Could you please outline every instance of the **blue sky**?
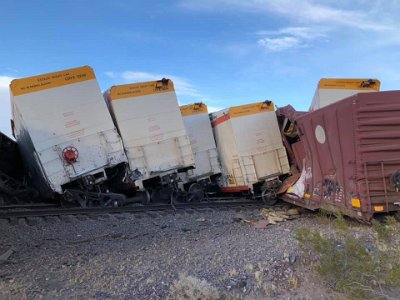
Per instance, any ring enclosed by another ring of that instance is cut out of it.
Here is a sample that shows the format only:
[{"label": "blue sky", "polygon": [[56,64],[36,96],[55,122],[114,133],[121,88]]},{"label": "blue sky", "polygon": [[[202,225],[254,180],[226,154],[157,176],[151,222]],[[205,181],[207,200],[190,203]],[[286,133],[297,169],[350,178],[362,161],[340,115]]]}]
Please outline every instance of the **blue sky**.
[{"label": "blue sky", "polygon": [[142,1],[64,1],[15,1],[1,0],[2,14],[0,26],[0,130],[9,134],[9,95],[8,86],[11,79],[35,75],[85,65],[93,66],[102,91],[115,84],[152,80],[165,76],[174,79],[180,104],[196,101],[206,102],[212,110],[271,98],[279,107],[290,103],[298,110],[307,110],[319,79],[325,77],[344,77],[379,78],[382,83],[381,90],[399,89],[400,85],[400,1],[330,0],[323,1],[301,0],[210,0]]}]

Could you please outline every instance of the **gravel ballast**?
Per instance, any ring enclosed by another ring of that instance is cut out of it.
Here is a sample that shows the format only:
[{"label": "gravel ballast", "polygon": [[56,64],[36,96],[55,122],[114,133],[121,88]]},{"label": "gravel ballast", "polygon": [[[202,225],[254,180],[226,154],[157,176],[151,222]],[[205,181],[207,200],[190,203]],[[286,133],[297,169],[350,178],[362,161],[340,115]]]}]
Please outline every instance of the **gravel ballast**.
[{"label": "gravel ballast", "polygon": [[[315,226],[311,216],[306,214],[292,220],[268,226],[264,229],[257,229],[249,223],[237,221],[238,211],[230,210],[179,211],[175,214],[150,213],[109,215],[92,217],[80,216],[53,217],[22,221],[17,225],[10,225],[6,220],[0,220],[0,254],[12,249],[12,253],[8,259],[0,262],[0,299],[68,299],[72,298],[107,299],[179,299],[176,286],[180,281],[195,278],[191,282],[202,282],[207,284],[223,298],[262,299],[274,298],[291,299],[323,298],[328,299],[332,297],[309,266],[302,264],[300,248],[294,237],[296,228],[300,226]],[[240,217],[249,220],[260,219],[260,208],[240,212]]]}]

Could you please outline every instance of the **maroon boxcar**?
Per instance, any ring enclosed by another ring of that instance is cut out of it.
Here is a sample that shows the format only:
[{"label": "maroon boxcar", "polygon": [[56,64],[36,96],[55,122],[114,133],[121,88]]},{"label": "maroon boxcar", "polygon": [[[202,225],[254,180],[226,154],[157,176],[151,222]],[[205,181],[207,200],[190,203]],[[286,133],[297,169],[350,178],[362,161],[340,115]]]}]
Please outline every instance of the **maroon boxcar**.
[{"label": "maroon boxcar", "polygon": [[365,220],[370,220],[374,213],[400,211],[400,91],[387,91],[389,92],[361,93],[320,109],[313,112],[301,114],[297,113],[290,107],[280,108],[277,112],[283,136],[293,168],[293,175],[287,179],[283,186],[281,197],[284,201],[310,209],[317,209],[322,208],[332,211],[339,211],[346,215]]}]

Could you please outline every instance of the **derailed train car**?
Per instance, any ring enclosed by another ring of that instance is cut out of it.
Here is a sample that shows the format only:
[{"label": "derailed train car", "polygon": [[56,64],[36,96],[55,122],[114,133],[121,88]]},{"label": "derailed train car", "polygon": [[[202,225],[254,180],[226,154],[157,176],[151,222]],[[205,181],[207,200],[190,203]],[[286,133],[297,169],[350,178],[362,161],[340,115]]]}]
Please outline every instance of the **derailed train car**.
[{"label": "derailed train car", "polygon": [[338,211],[349,216],[369,221],[375,213],[400,211],[400,91],[381,92],[361,93],[312,112],[300,114],[289,107],[278,109],[277,113],[281,127],[282,135],[286,143],[292,164],[299,170],[299,174],[294,174],[285,181],[280,191],[282,200],[310,209],[318,209],[322,208],[332,211]]},{"label": "derailed train car", "polygon": [[221,191],[226,193],[241,192],[249,192],[255,197],[261,197],[263,201],[272,204],[276,201],[275,192],[279,188],[281,181],[281,177],[289,173],[289,165],[285,148],[283,145],[274,108],[274,103],[270,101],[261,102],[232,107],[210,114],[213,130],[222,167],[222,186]]},{"label": "derailed train car", "polygon": [[214,138],[207,107],[204,103],[195,103],[181,106],[180,108],[186,130],[189,137],[194,157],[196,169],[189,169],[186,173],[181,173],[182,181],[187,185],[187,189],[193,199],[189,199],[189,201],[201,201],[205,195],[214,194],[219,191],[218,180],[221,173],[221,168],[218,156],[215,140]]},{"label": "derailed train car", "polygon": [[9,205],[27,202],[35,200],[37,193],[34,189],[28,186],[25,181],[25,171],[20,154],[17,143],[6,135],[0,132],[0,205]]},{"label": "derailed train car", "polygon": [[178,173],[184,173],[194,168],[194,160],[189,138],[186,132],[172,81],[168,79],[163,80],[114,86],[105,92],[105,97],[108,102],[112,116],[123,140],[125,150],[128,158],[131,174],[131,179],[135,181],[136,188],[144,194],[144,202],[159,202],[172,201],[180,191],[184,191],[183,183],[179,178]]},{"label": "derailed train car", "polygon": [[378,92],[380,88],[380,81],[376,79],[366,79],[344,78],[322,78],[319,82],[314,95],[309,111],[314,111],[321,108],[345,98],[352,96],[359,93],[374,92]]},{"label": "derailed train car", "polygon": [[50,198],[62,194],[67,201],[77,202],[82,206],[87,206],[117,204],[124,201],[123,195],[110,193],[114,182],[119,183],[124,180],[127,161],[121,139],[115,127],[103,98],[93,70],[87,66],[25,78],[13,80],[10,85],[11,100],[13,121],[13,132],[19,147],[24,162],[28,170],[29,179],[43,197]]}]

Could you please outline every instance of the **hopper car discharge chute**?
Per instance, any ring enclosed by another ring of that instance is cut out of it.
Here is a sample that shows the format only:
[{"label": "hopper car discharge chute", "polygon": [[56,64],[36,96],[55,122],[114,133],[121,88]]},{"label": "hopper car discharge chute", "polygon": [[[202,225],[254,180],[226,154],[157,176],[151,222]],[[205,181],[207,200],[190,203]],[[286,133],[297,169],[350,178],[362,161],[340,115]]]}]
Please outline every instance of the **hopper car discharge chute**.
[{"label": "hopper car discharge chute", "polygon": [[188,201],[198,202],[202,200],[204,196],[215,195],[219,190],[218,179],[221,175],[221,168],[208,112],[207,106],[203,103],[196,103],[180,106],[184,124],[191,143],[196,168],[187,170],[185,173],[180,173],[180,177],[185,184],[185,189],[189,191]]},{"label": "hopper car discharge chute", "polygon": [[314,111],[306,113],[299,113],[289,106],[277,110],[282,136],[288,151],[293,170],[298,170],[292,176],[287,178],[279,192],[281,197],[284,201],[310,209],[324,209],[334,212],[339,212],[355,218],[368,221],[376,213],[400,211],[400,91],[360,93]]},{"label": "hopper car discharge chute", "polygon": [[189,138],[186,132],[172,81],[164,78],[162,80],[114,86],[104,93],[113,118],[122,138],[130,169],[130,177],[135,183],[137,190],[142,193],[142,202],[172,202],[176,200],[184,200],[186,194],[184,183],[179,177],[179,173],[185,173],[189,170],[194,168],[195,164]]},{"label": "hopper car discharge chute", "polygon": [[92,68],[85,66],[77,68],[25,78],[13,80],[10,85],[13,120],[13,132],[29,175],[28,179],[40,193],[42,197],[51,198],[63,195],[62,199],[83,206],[107,206],[124,204],[125,196],[118,193],[117,187],[126,180],[127,160],[120,137],[105,103]]},{"label": "hopper car discharge chute", "polygon": [[276,192],[281,183],[281,179],[289,173],[289,164],[285,148],[282,142],[276,115],[274,109],[274,103],[270,101],[261,102],[232,107],[216,112],[210,114],[215,138],[222,167],[222,184],[221,191],[225,193],[249,193],[256,198],[260,198],[268,204],[273,205],[276,201]]}]

